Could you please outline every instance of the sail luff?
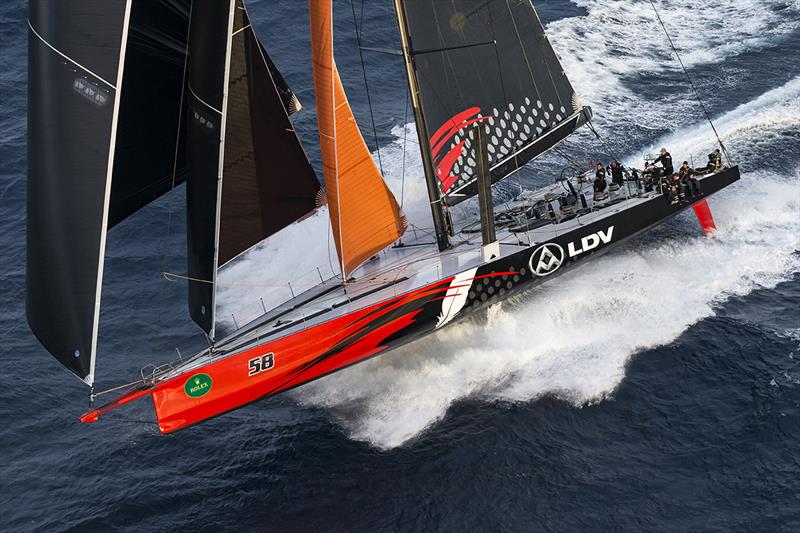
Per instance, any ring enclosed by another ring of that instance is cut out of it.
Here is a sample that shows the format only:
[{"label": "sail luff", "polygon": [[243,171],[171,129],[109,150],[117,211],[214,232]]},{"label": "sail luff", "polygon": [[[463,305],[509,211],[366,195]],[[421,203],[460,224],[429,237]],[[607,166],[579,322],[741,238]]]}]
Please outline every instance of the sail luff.
[{"label": "sail luff", "polygon": [[108,223],[115,155],[120,106],[122,98],[122,88],[131,11],[132,0],[126,0],[118,68],[116,82],[117,92],[114,104],[111,127],[112,132],[110,142],[103,212],[100,239],[96,289],[92,331],[89,373],[84,381],[91,387],[94,382],[101,299]]},{"label": "sail luff", "polygon": [[346,270],[344,257],[340,197],[339,193],[338,154],[336,146],[335,94],[335,84],[332,27],[333,11],[332,1],[324,0],[309,0],[312,42],[312,58],[317,108],[317,116],[322,156],[322,163],[332,229],[335,235],[334,241],[339,259],[342,278],[346,279]]},{"label": "sail luff", "polygon": [[405,231],[405,219],[394,196],[384,181],[364,141],[343,88],[333,55],[332,13],[332,0],[309,0],[312,41],[312,55],[320,141],[326,190],[333,234],[344,280],[365,261],[397,240]]},{"label": "sail luff", "polygon": [[227,42],[222,101],[222,114],[220,122],[220,138],[218,172],[215,223],[214,248],[210,313],[211,330],[208,337],[214,340],[216,328],[216,285],[219,265],[220,231],[221,212],[222,208],[223,180],[225,160],[225,136],[227,124],[231,58],[232,48],[234,17],[236,6],[236,0],[229,0],[229,14],[227,32]]}]

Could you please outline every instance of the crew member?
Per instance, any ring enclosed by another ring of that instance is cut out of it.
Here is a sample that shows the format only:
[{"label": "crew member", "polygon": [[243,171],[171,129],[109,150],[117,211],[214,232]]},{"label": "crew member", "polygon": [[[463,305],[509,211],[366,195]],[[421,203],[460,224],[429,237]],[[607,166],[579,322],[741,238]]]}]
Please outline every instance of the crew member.
[{"label": "crew member", "polygon": [[707,166],[696,170],[697,172],[702,174],[707,173],[712,173],[717,171],[722,168],[722,157],[721,152],[719,148],[718,148],[708,155],[708,162]]},{"label": "crew member", "polygon": [[651,192],[655,188],[659,181],[660,169],[654,166],[653,166],[651,162],[646,160],[644,166],[644,170],[642,174],[644,182],[646,192]]},{"label": "crew member", "polygon": [[596,168],[596,180],[600,178],[601,177],[602,177],[604,181],[606,176],[606,171],[602,163],[597,163]]},{"label": "crew member", "polygon": [[624,177],[623,173],[624,167],[617,161],[615,160],[611,162],[610,166],[612,178],[612,182],[620,186],[621,187],[624,183]]},{"label": "crew member", "polygon": [[701,193],[700,185],[694,174],[694,170],[689,165],[687,161],[684,160],[678,174],[680,180],[685,186],[688,192],[691,196],[695,196]]},{"label": "crew member", "polygon": [[596,177],[593,184],[594,194],[595,200],[602,200],[607,198],[608,194],[606,191],[607,186],[606,177],[606,173],[605,169],[601,163],[598,163],[596,169]]},{"label": "crew member", "polygon": [[672,176],[674,172],[674,168],[673,164],[672,157],[666,148],[661,148],[659,157],[654,160],[653,165],[661,163],[663,168],[663,176]]},{"label": "crew member", "polygon": [[680,200],[680,195],[678,187],[679,181],[676,174],[675,176],[669,175],[671,176],[662,176],[660,180],[660,185],[662,193],[666,196],[670,204],[677,204]]}]

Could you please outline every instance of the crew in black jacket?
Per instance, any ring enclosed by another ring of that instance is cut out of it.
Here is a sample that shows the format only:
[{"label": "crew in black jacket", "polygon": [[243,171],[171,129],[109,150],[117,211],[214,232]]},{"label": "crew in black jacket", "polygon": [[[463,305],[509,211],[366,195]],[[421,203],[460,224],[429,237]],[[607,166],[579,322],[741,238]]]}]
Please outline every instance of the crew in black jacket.
[{"label": "crew in black jacket", "polygon": [[694,174],[694,170],[689,166],[688,161],[684,161],[679,171],[680,182],[686,187],[686,192],[692,196],[698,196],[701,192],[700,185]]},{"label": "crew in black jacket", "polygon": [[660,156],[654,160],[653,164],[661,163],[663,167],[664,171],[664,176],[671,177],[674,173],[674,169],[673,164],[672,157],[665,147],[660,150]]},{"label": "crew in black jacket", "polygon": [[624,182],[624,177],[623,173],[624,167],[617,161],[615,160],[611,162],[610,166],[612,178],[612,182],[617,185],[622,186]]},{"label": "crew in black jacket", "polygon": [[601,163],[598,163],[596,169],[596,177],[593,183],[594,195],[595,200],[601,200],[606,198],[608,193],[606,191],[607,186],[606,177],[606,173],[605,169]]}]

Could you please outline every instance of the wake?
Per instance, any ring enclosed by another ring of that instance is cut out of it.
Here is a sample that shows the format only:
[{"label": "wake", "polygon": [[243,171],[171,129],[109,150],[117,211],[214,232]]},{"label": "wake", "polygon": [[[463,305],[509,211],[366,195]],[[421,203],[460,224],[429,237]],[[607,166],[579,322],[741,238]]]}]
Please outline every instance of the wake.
[{"label": "wake", "polygon": [[800,231],[797,178],[764,174],[751,174],[711,201],[720,230],[711,238],[701,237],[693,219],[682,217],[673,236],[660,235],[657,242],[634,242],[616,253],[604,256],[521,298],[493,306],[485,322],[470,319],[396,351],[311,384],[293,394],[301,404],[328,407],[355,439],[365,440],[380,448],[397,447],[443,417],[452,403],[468,397],[489,400],[528,401],[550,394],[579,406],[600,401],[611,395],[623,378],[626,364],[636,352],[672,342],[692,324],[714,314],[714,306],[735,295],[744,295],[761,287],[773,287],[800,269],[798,255]]},{"label": "wake", "polygon": [[[731,297],[774,286],[800,271],[800,197],[798,172],[780,173],[758,171],[744,173],[742,180],[709,200],[720,230],[710,238],[703,237],[694,218],[687,214],[630,244],[523,296],[492,307],[484,320],[475,319],[455,325],[398,350],[306,386],[291,394],[303,405],[326,407],[354,439],[362,440],[384,449],[401,445],[444,417],[452,403],[468,398],[495,401],[527,402],[549,394],[582,407],[608,398],[624,378],[626,365],[636,353],[675,341],[691,325],[714,314],[715,307]],[[744,161],[763,158],[764,150],[779,150],[800,124],[800,77],[720,116],[715,121],[730,150]],[[697,124],[642,148],[641,153],[653,153],[658,146],[669,146],[673,153],[703,158],[716,142],[707,124]],[[629,157],[631,164],[641,165],[640,153]],[[708,54],[725,53],[719,47]]]}]

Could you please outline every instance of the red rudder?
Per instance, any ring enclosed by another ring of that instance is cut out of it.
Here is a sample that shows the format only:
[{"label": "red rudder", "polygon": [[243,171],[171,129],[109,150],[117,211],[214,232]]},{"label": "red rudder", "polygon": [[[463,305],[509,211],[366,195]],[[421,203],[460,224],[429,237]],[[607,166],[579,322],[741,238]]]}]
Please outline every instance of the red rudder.
[{"label": "red rudder", "polygon": [[708,235],[717,229],[710,209],[706,200],[705,199],[694,204],[693,208],[705,234]]}]

